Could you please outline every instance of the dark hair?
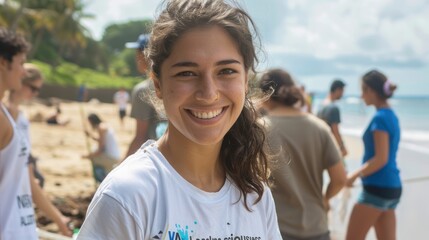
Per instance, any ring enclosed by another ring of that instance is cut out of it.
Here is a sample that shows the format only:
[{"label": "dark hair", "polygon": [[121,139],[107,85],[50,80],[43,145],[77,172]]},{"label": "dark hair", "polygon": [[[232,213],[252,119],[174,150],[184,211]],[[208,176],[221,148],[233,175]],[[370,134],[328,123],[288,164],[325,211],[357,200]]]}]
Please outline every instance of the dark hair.
[{"label": "dark hair", "polygon": [[346,84],[341,80],[339,79],[333,79],[335,80],[331,83],[330,92],[331,93],[335,92],[337,89],[341,89],[345,87]]},{"label": "dark hair", "polygon": [[372,70],[368,72],[362,77],[362,79],[363,83],[374,91],[381,99],[387,99],[393,96],[394,91],[397,89],[397,85],[390,82],[384,74],[376,70]]},{"label": "dark hair", "polygon": [[292,106],[299,102],[301,103],[301,107],[304,103],[304,98],[301,89],[297,86],[292,78],[289,73],[284,70],[280,69],[272,69],[267,72],[263,74],[260,80],[260,87],[264,93],[271,94],[270,99],[276,102],[278,102],[287,106]]},{"label": "dark hair", "polygon": [[88,115],[88,119],[92,126],[98,126],[102,121],[98,116],[97,114],[93,113],[92,113]]},{"label": "dark hair", "polygon": [[8,62],[12,62],[12,60],[14,56],[21,53],[25,53],[29,50],[30,46],[23,37],[23,36],[20,35],[10,31],[2,27],[0,27],[0,58],[2,58],[8,61]]},{"label": "dark hair", "polygon": [[[170,0],[153,25],[150,42],[145,51],[146,56],[149,61],[152,74],[160,80],[161,66],[170,53],[177,39],[190,29],[202,26],[218,26],[222,28],[235,40],[240,53],[243,57],[245,71],[254,70],[257,59],[254,43],[257,31],[249,15],[237,5],[234,6],[226,3],[222,0],[214,0],[210,1],[198,0],[187,1],[179,0]],[[264,183],[268,182],[269,173],[266,149],[265,133],[262,126],[257,121],[257,114],[253,105],[248,96],[246,96],[244,107],[236,122],[226,134],[223,140],[220,152],[220,159],[226,171],[240,190],[241,194],[244,198],[245,207],[250,210],[247,201],[247,193],[255,192],[259,195],[255,203],[261,200],[264,190]]]},{"label": "dark hair", "polygon": [[[245,70],[254,70],[257,59],[254,43],[254,39],[257,35],[257,30],[250,16],[236,4],[238,6],[233,6],[226,3],[222,0],[205,1],[201,0],[186,1],[180,0],[171,0],[166,2],[166,7],[160,14],[153,26],[148,47],[145,50],[145,56],[149,59],[151,71],[155,76],[159,77],[161,65],[170,54],[173,46],[177,39],[185,32],[192,28],[203,26],[217,25],[227,31],[236,42],[244,61]],[[255,31],[253,35],[250,26]]]}]

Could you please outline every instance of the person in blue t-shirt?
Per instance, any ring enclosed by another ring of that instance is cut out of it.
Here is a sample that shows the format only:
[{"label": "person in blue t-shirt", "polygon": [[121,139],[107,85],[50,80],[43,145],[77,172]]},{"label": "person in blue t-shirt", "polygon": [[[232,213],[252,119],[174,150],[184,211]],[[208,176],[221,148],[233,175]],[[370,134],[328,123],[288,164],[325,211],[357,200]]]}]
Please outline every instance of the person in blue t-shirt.
[{"label": "person in blue t-shirt", "polygon": [[384,74],[376,70],[371,70],[362,77],[362,98],[366,105],[371,105],[375,106],[377,110],[363,136],[364,150],[364,154],[361,167],[349,174],[347,185],[352,186],[354,181],[359,177],[362,179],[363,186],[363,190],[359,197],[357,202],[352,211],[348,227],[346,239],[365,239],[366,234],[373,225],[378,239],[396,239],[396,224],[395,209],[400,199],[402,191],[402,187],[396,160],[396,156],[400,139],[400,128],[398,118],[390,106],[387,101],[393,94],[397,86],[388,80]]}]

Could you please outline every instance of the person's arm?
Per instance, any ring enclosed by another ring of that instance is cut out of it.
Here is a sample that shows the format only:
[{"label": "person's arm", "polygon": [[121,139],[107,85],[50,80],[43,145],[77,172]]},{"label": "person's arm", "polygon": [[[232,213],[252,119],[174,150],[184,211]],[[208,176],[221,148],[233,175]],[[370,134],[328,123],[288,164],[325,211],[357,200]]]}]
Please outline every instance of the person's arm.
[{"label": "person's arm", "polygon": [[348,153],[341,136],[339,129],[339,124],[337,123],[333,123],[330,125],[331,129],[331,130],[339,146],[343,157],[347,155]]},{"label": "person's arm", "polygon": [[343,161],[338,161],[337,163],[327,169],[330,179],[330,181],[327,187],[324,197],[324,204],[326,209],[329,210],[329,200],[337,194],[345,186],[347,179],[346,171],[342,162]]},{"label": "person's arm", "polygon": [[97,147],[97,149],[93,152],[87,155],[84,155],[83,158],[90,158],[90,159],[99,155],[103,153],[105,149],[105,136],[107,133],[107,128],[101,127],[98,130],[98,138],[91,136],[92,138],[98,142]]},{"label": "person's arm", "polygon": [[67,223],[71,220],[67,217],[63,216],[59,210],[53,205],[49,199],[44,193],[43,189],[38,185],[37,181],[34,176],[33,171],[33,165],[29,163],[29,170],[30,180],[32,195],[33,202],[37,205],[37,207],[41,210],[51,219],[55,222],[59,229],[62,234],[66,236],[72,236],[72,231],[68,228]]},{"label": "person's arm", "polygon": [[147,133],[149,125],[149,121],[144,120],[136,119],[136,128],[135,135],[130,145],[126,155],[124,159],[125,159],[132,154],[137,151],[140,146],[146,141],[148,140],[146,136],[147,136]]},{"label": "person's arm", "polygon": [[372,174],[380,169],[386,165],[388,161],[389,147],[388,132],[382,131],[377,130],[373,132],[375,148],[375,153],[374,157],[363,164],[360,168],[353,172],[349,174],[347,184],[350,188],[358,177],[364,177]]},{"label": "person's arm", "polygon": [[4,149],[7,146],[11,140],[13,136],[13,132],[12,127],[8,120],[6,115],[3,112],[1,108],[0,109],[0,126],[2,126],[0,129],[0,150]]},{"label": "person's arm", "polygon": [[92,135],[90,131],[86,130],[85,131],[86,136],[87,136],[92,139],[96,141],[99,141],[99,138],[96,136]]}]

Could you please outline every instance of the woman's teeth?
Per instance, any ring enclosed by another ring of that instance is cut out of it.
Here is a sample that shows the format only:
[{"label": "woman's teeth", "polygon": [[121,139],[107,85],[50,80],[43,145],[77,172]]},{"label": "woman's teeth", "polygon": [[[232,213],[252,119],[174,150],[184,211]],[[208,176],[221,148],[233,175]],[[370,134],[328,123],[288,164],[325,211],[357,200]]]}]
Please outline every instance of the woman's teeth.
[{"label": "woman's teeth", "polygon": [[222,109],[218,109],[220,110],[215,110],[207,112],[201,112],[191,111],[191,112],[196,118],[203,119],[210,119],[215,117],[219,115],[222,111]]}]

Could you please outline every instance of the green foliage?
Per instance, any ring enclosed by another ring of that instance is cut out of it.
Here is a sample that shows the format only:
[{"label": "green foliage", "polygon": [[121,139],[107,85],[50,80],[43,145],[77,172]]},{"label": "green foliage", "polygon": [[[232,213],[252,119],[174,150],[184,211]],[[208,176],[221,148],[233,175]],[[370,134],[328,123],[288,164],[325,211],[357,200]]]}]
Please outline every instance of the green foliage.
[{"label": "green foliage", "polygon": [[84,84],[90,88],[118,88],[123,87],[127,89],[131,89],[135,84],[139,83],[142,79],[139,78],[111,76],[104,73],[85,68],[81,68],[75,64],[67,63],[62,63],[53,71],[50,65],[46,63],[38,61],[33,61],[32,63],[38,66],[42,72],[44,76],[47,83],[59,85],[64,86],[73,86],[77,87],[82,84]]},{"label": "green foliage", "polygon": [[[13,31],[22,32],[33,47],[27,57],[30,60],[36,60],[47,69],[47,81],[63,85],[73,85],[78,84],[86,79],[96,86],[118,86],[122,84],[127,87],[139,81],[129,76],[139,76],[135,62],[135,50],[123,48],[126,42],[135,41],[141,33],[149,33],[153,22],[149,19],[143,20],[137,20],[108,26],[105,30],[102,41],[95,41],[82,24],[82,20],[93,17],[85,12],[87,0],[0,0],[0,26],[4,26]],[[125,80],[122,81],[112,81],[112,78]],[[117,76],[128,76],[128,78],[121,78]],[[100,84],[95,83],[96,79],[100,81]],[[91,72],[89,69],[96,70]]]},{"label": "green foliage", "polygon": [[122,51],[126,42],[136,41],[139,35],[143,33],[149,33],[152,25],[152,21],[148,19],[145,20],[131,21],[125,23],[117,24],[113,24],[106,27],[103,37],[101,41],[113,52],[116,53]]},{"label": "green foliage", "polygon": [[110,63],[110,73],[115,75],[128,76],[138,76],[139,74],[135,61],[135,49],[126,49],[124,45],[127,42],[131,42],[136,41],[139,35],[143,33],[149,33],[151,29],[152,24],[152,20],[148,19],[143,20],[133,21],[119,24],[113,24],[106,27],[101,43],[106,47],[111,60]]}]

